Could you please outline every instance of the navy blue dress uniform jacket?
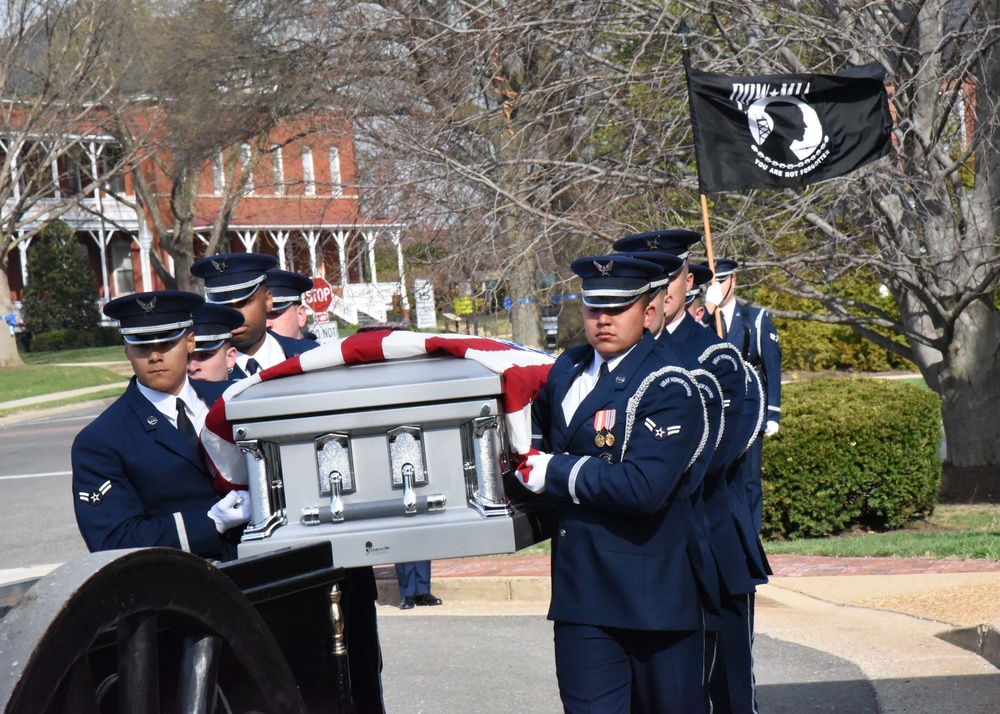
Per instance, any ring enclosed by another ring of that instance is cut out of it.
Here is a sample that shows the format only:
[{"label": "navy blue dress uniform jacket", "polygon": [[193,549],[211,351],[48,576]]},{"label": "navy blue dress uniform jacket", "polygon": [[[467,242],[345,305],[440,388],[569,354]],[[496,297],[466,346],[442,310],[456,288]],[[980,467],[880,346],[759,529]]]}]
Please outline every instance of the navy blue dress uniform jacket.
[{"label": "navy blue dress uniform jacket", "polygon": [[660,337],[688,360],[695,359],[700,366],[717,378],[724,397],[723,435],[709,468],[702,491],[712,551],[727,592],[731,595],[754,592],[757,580],[752,576],[758,569],[750,564],[759,558],[760,547],[756,539],[747,542],[740,530],[739,522],[749,522],[750,508],[744,483],[727,479],[728,468],[738,460],[757,429],[759,398],[754,394],[747,400],[748,375],[743,360],[733,346],[686,315],[673,333],[665,333]]},{"label": "navy blue dress uniform jacket", "polygon": [[[546,471],[546,492],[553,502],[552,593],[549,620],[640,630],[697,630],[703,627],[703,606],[688,541],[693,514],[689,491],[689,470],[707,437],[705,410],[697,385],[682,368],[665,365],[654,337],[648,332],[608,377],[603,378],[583,401],[567,425],[560,404],[576,376],[590,363],[594,353],[590,345],[567,350],[553,365],[546,385],[533,407],[535,448],[553,454]],[[614,447],[598,447],[595,442],[594,416],[601,410],[615,410]]]},{"label": "navy blue dress uniform jacket", "polygon": [[729,428],[724,432],[722,442],[713,459],[712,468],[716,469],[738,457],[745,445],[738,444],[736,424],[743,415],[746,391],[746,377],[744,363],[736,349],[728,342],[718,337],[713,330],[707,329],[687,313],[672,333],[665,331],[659,339],[669,345],[685,360],[685,364],[692,364],[707,370],[718,380],[724,396],[724,419]]},{"label": "navy blue dress uniform jacket", "polygon": [[[219,498],[198,446],[183,435],[140,393],[134,376],[124,394],[78,434],[72,446],[73,494],[78,527],[90,551],[153,546],[184,548],[202,557],[223,558],[227,553],[225,544],[208,512]],[[191,385],[209,407],[226,387],[227,383],[192,380]]]},{"label": "navy blue dress uniform jacket", "polygon": [[746,552],[752,576],[757,584],[764,584],[771,572],[759,535],[760,529],[756,524],[754,506],[758,503],[761,490],[760,473],[752,468],[749,462],[755,448],[760,449],[766,412],[763,384],[756,369],[747,364],[747,405],[745,409],[746,426],[745,431],[751,441],[743,455],[727,469],[728,493],[732,510]]},{"label": "navy blue dress uniform jacket", "polygon": [[776,330],[767,311],[763,308],[743,304],[737,301],[732,321],[727,330],[726,339],[740,351],[745,360],[758,370],[764,385],[766,400],[766,421],[780,421],[781,381],[781,351]]}]

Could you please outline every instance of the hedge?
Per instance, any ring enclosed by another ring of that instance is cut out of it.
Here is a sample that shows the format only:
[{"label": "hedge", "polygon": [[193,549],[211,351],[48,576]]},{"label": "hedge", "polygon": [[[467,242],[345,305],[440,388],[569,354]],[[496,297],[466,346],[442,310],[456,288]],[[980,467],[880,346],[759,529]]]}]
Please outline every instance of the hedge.
[{"label": "hedge", "polygon": [[783,386],[781,428],[775,436],[764,440],[762,471],[764,507],[762,536],[772,539],[831,536],[857,526],[875,530],[895,530],[933,511],[940,483],[941,457],[940,401],[936,394],[924,388],[898,381],[856,378],[819,378]]},{"label": "hedge", "polygon": [[117,328],[113,327],[100,326],[85,330],[79,329],[61,329],[31,335],[30,340],[26,340],[31,352],[43,352],[106,346],[113,346],[122,344],[121,336]]}]

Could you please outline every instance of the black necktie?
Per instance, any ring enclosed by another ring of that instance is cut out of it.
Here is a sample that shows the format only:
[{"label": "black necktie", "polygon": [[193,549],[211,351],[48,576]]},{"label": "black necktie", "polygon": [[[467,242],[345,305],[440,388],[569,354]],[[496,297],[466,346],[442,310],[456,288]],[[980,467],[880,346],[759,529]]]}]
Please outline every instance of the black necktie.
[{"label": "black necktie", "polygon": [[194,425],[186,413],[186,404],[179,396],[176,401],[177,415],[176,423],[178,431],[187,437],[195,443],[197,443],[198,439]]},{"label": "black necktie", "polygon": [[608,363],[603,360],[599,368],[598,377],[595,386],[601,382],[609,373]]},{"label": "black necktie", "polygon": [[247,361],[246,365],[248,374],[253,375],[257,373],[260,369],[260,365],[255,359],[251,357]]}]

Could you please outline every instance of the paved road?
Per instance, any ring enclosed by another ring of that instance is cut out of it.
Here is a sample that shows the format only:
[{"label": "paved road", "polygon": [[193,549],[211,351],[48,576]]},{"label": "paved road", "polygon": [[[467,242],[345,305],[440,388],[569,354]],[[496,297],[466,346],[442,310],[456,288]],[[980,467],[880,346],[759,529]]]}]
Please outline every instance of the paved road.
[{"label": "paved road", "polygon": [[75,523],[70,473],[70,451],[73,439],[79,431],[103,410],[103,406],[89,406],[15,423],[0,428],[0,503],[5,514],[4,526],[0,531],[0,568],[5,569],[64,562],[87,552]]},{"label": "paved road", "polygon": [[[380,609],[379,626],[385,661],[383,676],[387,714],[471,714],[477,712],[496,714],[553,714],[561,711],[554,671],[551,624],[541,616],[464,617],[454,616],[389,615],[384,607]],[[760,636],[756,644],[759,709],[767,714],[809,714],[822,712],[880,714],[873,687],[856,665],[810,648]]]}]

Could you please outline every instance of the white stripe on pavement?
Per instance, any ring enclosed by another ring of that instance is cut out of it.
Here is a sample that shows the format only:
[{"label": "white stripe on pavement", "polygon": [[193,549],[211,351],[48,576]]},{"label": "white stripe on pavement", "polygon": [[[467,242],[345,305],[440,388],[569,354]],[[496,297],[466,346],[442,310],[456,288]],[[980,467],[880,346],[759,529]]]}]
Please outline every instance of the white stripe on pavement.
[{"label": "white stripe on pavement", "polygon": [[0,476],[0,480],[25,479],[44,477],[59,476],[71,475],[72,471],[60,471],[58,472],[50,472],[30,474],[24,474]]}]

